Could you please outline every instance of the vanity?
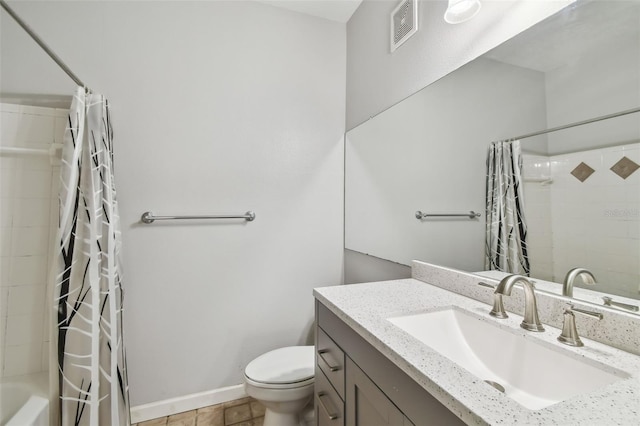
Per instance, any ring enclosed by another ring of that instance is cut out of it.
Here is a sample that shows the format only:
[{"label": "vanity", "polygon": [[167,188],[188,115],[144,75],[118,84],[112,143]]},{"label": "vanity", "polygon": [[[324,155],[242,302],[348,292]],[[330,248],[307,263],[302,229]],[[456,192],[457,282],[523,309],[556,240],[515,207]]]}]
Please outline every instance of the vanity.
[{"label": "vanity", "polygon": [[416,425],[425,423],[419,420],[429,418],[432,424],[463,425],[463,422],[409,376],[357,333],[328,308],[318,301],[316,305],[317,333],[317,357],[315,377],[316,418],[319,426],[330,425]]},{"label": "vanity", "polygon": [[[521,303],[522,291],[515,287],[513,296],[505,298],[509,318],[499,319],[490,316],[492,291],[475,285],[479,277],[455,271],[417,262],[414,266],[414,278],[316,289],[316,376],[315,405],[317,425],[388,425],[579,424],[640,424],[640,357],[625,350],[636,351],[638,335],[630,336],[632,347],[621,350],[582,335],[585,347],[570,347],[557,342],[560,331],[554,311],[562,306],[564,300],[540,300],[540,316],[545,328],[545,332],[529,332],[519,327],[522,318],[507,300],[513,298],[513,304]],[[468,358],[476,357],[484,364],[495,363],[495,371],[506,365],[501,377],[484,377],[489,374],[476,369],[473,359],[466,365],[462,348],[448,347],[458,341],[457,327],[472,350]],[[476,294],[464,295],[454,286],[463,284]],[[579,330],[597,337],[582,321],[578,325]],[[452,291],[441,287],[446,280],[453,282]],[[604,313],[610,317],[625,315]],[[638,329],[626,329],[630,333],[636,333]]]}]

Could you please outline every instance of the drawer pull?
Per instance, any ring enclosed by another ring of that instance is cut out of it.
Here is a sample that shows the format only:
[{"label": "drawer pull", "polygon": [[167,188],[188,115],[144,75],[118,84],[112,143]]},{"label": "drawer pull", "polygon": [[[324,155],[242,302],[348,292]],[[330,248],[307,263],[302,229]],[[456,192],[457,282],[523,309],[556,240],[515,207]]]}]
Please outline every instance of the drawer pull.
[{"label": "drawer pull", "polygon": [[325,358],[324,354],[329,352],[328,350],[324,349],[316,351],[320,357],[329,368],[331,372],[339,371],[342,367],[339,365],[333,365]]},{"label": "drawer pull", "polygon": [[339,415],[334,412],[331,412],[335,410],[330,410],[328,409],[326,404],[325,403],[324,398],[328,399],[328,404],[333,405],[330,400],[328,395],[324,392],[322,391],[317,394],[320,404],[326,413],[329,419],[332,420],[338,419]]}]

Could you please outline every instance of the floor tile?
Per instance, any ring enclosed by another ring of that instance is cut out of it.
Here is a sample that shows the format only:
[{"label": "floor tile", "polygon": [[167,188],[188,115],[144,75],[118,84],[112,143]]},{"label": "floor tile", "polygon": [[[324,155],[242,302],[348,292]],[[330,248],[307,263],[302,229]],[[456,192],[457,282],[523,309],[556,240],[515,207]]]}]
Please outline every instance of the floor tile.
[{"label": "floor tile", "polygon": [[174,415],[168,417],[167,422],[167,426],[196,426],[196,417],[197,413],[195,409],[191,411],[185,412]]},{"label": "floor tile", "polygon": [[265,407],[259,402],[254,400],[250,402],[251,413],[253,418],[263,417],[265,413]]},{"label": "floor tile", "polygon": [[140,426],[165,426],[167,423],[167,417],[162,417],[138,423],[137,425]]},{"label": "floor tile", "polygon": [[186,412],[175,414],[168,417],[167,421],[169,422],[176,421],[193,418],[196,416],[197,412],[196,410],[192,410]]},{"label": "floor tile", "polygon": [[169,421],[166,426],[196,426],[196,417],[192,417],[192,418],[183,419],[181,420]]},{"label": "floor tile", "polygon": [[251,420],[251,412],[249,402],[241,405],[233,406],[226,408],[224,414],[225,425],[232,425],[249,420]]},{"label": "floor tile", "polygon": [[196,426],[224,426],[224,410],[218,410],[216,411],[211,411],[198,414],[196,418]]},{"label": "floor tile", "polygon": [[200,408],[190,411],[176,414],[171,416],[154,419],[139,423],[131,426],[262,426],[264,421],[265,407],[256,400],[250,397],[240,399],[236,400]]},{"label": "floor tile", "polygon": [[247,397],[240,399],[226,402],[223,404],[225,408],[244,404],[249,403],[254,399],[250,397]]},{"label": "floor tile", "polygon": [[197,410],[197,415],[209,413],[214,412],[224,412],[224,404],[218,404],[209,406],[205,407],[199,408]]}]

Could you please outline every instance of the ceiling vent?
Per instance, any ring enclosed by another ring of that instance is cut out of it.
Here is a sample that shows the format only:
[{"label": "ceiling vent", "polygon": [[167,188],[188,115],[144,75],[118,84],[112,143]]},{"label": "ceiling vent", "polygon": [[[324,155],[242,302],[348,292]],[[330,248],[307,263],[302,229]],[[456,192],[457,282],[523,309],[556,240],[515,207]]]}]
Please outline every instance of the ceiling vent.
[{"label": "ceiling vent", "polygon": [[391,52],[393,52],[413,35],[418,31],[418,13],[417,6],[418,0],[402,0],[391,14],[390,19],[391,26],[390,45]]}]

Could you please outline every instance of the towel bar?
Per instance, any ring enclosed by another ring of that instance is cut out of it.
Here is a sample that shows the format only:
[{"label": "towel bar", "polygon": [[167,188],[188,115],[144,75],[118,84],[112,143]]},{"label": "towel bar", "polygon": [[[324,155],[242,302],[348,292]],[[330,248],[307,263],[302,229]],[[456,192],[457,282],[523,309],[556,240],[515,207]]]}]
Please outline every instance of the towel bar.
[{"label": "towel bar", "polygon": [[150,224],[157,220],[189,220],[212,219],[244,219],[249,222],[254,220],[256,215],[253,211],[249,211],[242,215],[217,215],[189,216],[154,216],[152,212],[147,211],[141,215],[141,221],[146,224]]}]

